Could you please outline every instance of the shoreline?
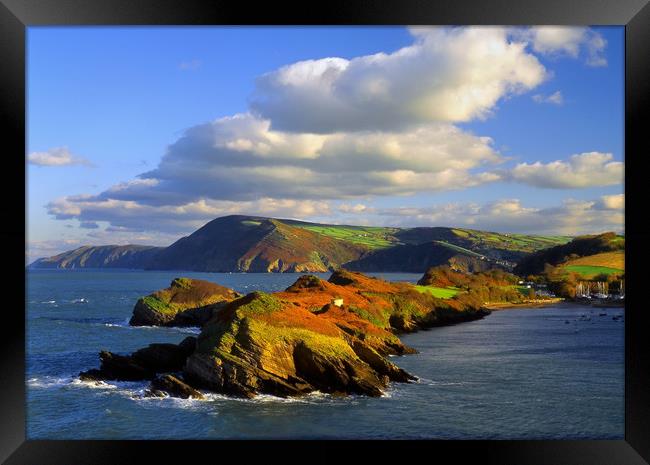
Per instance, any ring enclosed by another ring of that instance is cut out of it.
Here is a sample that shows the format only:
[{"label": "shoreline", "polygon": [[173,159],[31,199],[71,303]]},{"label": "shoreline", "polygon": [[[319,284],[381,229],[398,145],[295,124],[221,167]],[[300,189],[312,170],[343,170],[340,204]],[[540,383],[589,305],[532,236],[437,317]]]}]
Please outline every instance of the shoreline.
[{"label": "shoreline", "polygon": [[502,303],[488,303],[481,307],[491,311],[497,311],[511,309],[523,309],[528,308],[532,309],[541,308],[555,304],[572,304],[574,303],[562,298],[556,298],[552,299],[546,299],[530,300],[525,302],[517,303],[506,302]]}]

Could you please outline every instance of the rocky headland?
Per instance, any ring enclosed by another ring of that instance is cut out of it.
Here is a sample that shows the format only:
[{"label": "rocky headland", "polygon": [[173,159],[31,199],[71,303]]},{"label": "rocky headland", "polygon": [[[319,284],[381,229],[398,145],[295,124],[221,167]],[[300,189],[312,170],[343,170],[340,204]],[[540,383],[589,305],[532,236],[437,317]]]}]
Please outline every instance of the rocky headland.
[{"label": "rocky headland", "polygon": [[[158,396],[201,397],[200,389],[241,397],[252,397],[260,393],[285,397],[302,395],[314,391],[329,393],[380,396],[390,382],[408,382],[417,379],[388,360],[387,355],[402,355],[416,353],[400,341],[398,334],[424,328],[480,319],[490,313],[479,300],[464,292],[447,299],[438,298],[409,283],[390,282],[345,270],[337,270],[326,281],[312,275],[304,275],[284,291],[272,293],[255,292],[242,296],[227,288],[203,281],[178,278],[169,287],[138,300],[130,324],[165,325],[194,325],[202,327],[198,338],[188,337],[179,344],[153,344],[130,355],[120,355],[105,351],[100,352],[100,367],[80,374],[82,380],[151,380],[147,395]],[[489,288],[491,283],[480,281]]]}]

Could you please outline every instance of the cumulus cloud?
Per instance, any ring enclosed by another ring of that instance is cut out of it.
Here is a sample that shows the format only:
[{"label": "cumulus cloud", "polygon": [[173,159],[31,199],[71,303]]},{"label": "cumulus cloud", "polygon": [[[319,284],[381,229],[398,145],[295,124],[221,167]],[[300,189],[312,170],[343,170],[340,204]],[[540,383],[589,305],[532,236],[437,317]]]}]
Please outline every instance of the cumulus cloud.
[{"label": "cumulus cloud", "polygon": [[[250,201],[264,197],[279,199],[339,199],[373,195],[401,195],[464,188],[498,180],[499,175],[474,171],[503,162],[502,158],[494,149],[490,138],[476,136],[449,124],[427,124],[399,132],[362,131],[357,133],[311,134],[296,134],[272,130],[268,120],[262,120],[250,114],[240,114],[190,128],[181,139],[170,146],[157,168],[142,174],[140,178],[116,185],[96,196],[94,201],[117,200],[133,201],[149,205],[182,205],[203,199],[214,200]],[[86,204],[94,199],[84,198]]]},{"label": "cumulus cloud", "polygon": [[292,218],[301,218],[330,215],[331,211],[329,203],[320,201],[286,199],[282,200],[267,198],[244,202],[200,200],[182,205],[174,206],[167,205],[157,206],[148,205],[132,201],[110,199],[102,200],[87,196],[77,196],[55,200],[47,205],[48,212],[57,219],[62,220],[75,218],[83,222],[107,221],[111,225],[104,231],[112,233],[137,233],[154,230],[168,234],[184,234],[192,232],[214,218],[231,214],[243,214]]},{"label": "cumulus cloud", "polygon": [[579,188],[595,186],[604,186],[622,184],[624,175],[624,162],[614,161],[612,153],[588,152],[586,153],[572,155],[568,161],[556,161],[546,164],[539,162],[530,164],[526,163],[521,163],[503,176],[507,179],[542,188]]},{"label": "cumulus cloud", "polygon": [[413,44],[393,52],[356,57],[350,60],[334,57],[298,62],[268,73],[258,78],[255,92],[251,100],[251,110],[272,121],[274,129],[296,132],[324,133],[373,129],[394,129],[417,123],[442,122],[463,122],[488,116],[500,99],[534,88],[546,78],[546,71],[534,55],[526,51],[526,43],[513,39],[507,28],[493,27],[418,27],[409,29],[415,39]]},{"label": "cumulus cloud", "polygon": [[[475,135],[452,124],[490,116],[499,101],[534,88],[544,80],[548,73],[532,52],[547,53],[563,48],[544,34],[521,33],[520,29],[493,27],[419,27],[410,29],[414,43],[397,51],[347,59],[335,58],[301,61],[263,75],[258,80],[249,111],[194,126],[168,148],[157,167],[133,179],[115,185],[98,194],[70,196],[50,202],[46,210],[57,219],[79,219],[83,228],[95,228],[94,234],[115,233],[134,234],[144,231],[159,230],[169,234],[190,232],[216,216],[238,213],[301,218],[332,215],[330,201],[346,200],[336,211],[340,214],[372,214],[356,200],[382,196],[401,196],[461,189],[499,181],[515,181],[543,187],[578,187],[610,184],[616,172],[622,181],[622,163],[596,158],[597,153],[576,155],[567,162],[520,164],[511,171],[495,167],[506,160],[494,148],[491,138]],[[559,91],[541,99],[555,104],[563,100]],[[579,43],[578,50],[589,45],[571,36],[565,40]],[[98,231],[97,222],[108,222],[108,229]],[[573,49],[565,44],[565,53],[571,55]]]},{"label": "cumulus cloud", "polygon": [[39,166],[65,166],[78,165],[93,166],[87,159],[72,154],[67,147],[58,147],[56,148],[52,148],[44,152],[32,152],[27,155],[28,163]]},{"label": "cumulus cloud", "polygon": [[617,194],[613,195],[604,195],[596,202],[595,207],[599,209],[608,210],[624,210],[625,206],[625,198],[624,194]]},{"label": "cumulus cloud", "polygon": [[529,40],[532,44],[532,49],[536,52],[541,54],[559,56],[568,56],[573,58],[577,58],[582,54],[587,64],[591,66],[605,66],[607,62],[603,54],[607,43],[603,36],[592,29],[585,27],[555,26],[536,26],[520,32],[518,35]]},{"label": "cumulus cloud", "polygon": [[[558,206],[543,208],[526,207],[517,199],[505,199],[484,204],[472,203],[452,203],[423,208],[394,208],[378,210],[378,215],[385,218],[379,221],[383,224],[394,226],[454,226],[501,232],[522,233],[575,235],[602,232],[611,230],[619,232],[624,231],[624,210],[619,207],[625,197],[621,194],[616,196],[604,196],[597,200],[587,201],[568,199]],[[616,198],[620,201],[609,201],[605,198],[611,199]]]},{"label": "cumulus cloud", "polygon": [[540,94],[536,94],[532,96],[533,101],[537,103],[548,103],[558,105],[563,105],[564,101],[563,97],[560,91],[557,91],[547,96]]}]

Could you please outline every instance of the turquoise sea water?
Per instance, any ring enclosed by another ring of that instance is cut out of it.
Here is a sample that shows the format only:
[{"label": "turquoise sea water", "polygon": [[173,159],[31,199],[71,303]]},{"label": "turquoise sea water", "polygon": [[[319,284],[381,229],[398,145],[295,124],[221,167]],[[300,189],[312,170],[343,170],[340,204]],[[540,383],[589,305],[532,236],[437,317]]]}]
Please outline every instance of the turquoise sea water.
[{"label": "turquoise sea water", "polygon": [[[534,439],[577,438],[622,439],[624,434],[624,322],[611,319],[624,309],[598,309],[569,305],[532,309],[514,309],[495,312],[485,319],[402,336],[403,342],[419,350],[419,354],[390,359],[421,379],[416,384],[393,383],[383,398],[352,397],[340,398],[317,394],[298,399],[281,399],[263,395],[247,401],[213,394],[207,400],[151,399],[141,397],[147,383],[112,382],[97,388],[75,380],[80,371],[99,366],[98,351],[103,349],[126,354],[154,342],[179,342],[189,334],[198,334],[198,328],[135,328],[127,326],[136,298],[166,286],[178,275],[210,280],[244,293],[256,290],[273,291],[285,288],[297,280],[298,274],[233,274],[174,272],[29,270],[27,290],[27,436],[31,439],[205,439],[234,438],[371,438]],[[386,279],[416,281],[420,274],[375,274]]]}]

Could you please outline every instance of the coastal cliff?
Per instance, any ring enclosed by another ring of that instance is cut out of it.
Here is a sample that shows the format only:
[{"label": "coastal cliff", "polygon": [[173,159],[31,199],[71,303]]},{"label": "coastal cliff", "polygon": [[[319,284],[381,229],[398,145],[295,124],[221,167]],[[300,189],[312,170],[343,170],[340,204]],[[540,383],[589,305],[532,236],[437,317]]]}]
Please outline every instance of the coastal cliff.
[{"label": "coastal cliff", "polygon": [[[100,354],[101,367],[81,374],[81,378],[88,381],[106,379],[144,379],[153,381],[149,391],[152,395],[181,395],[196,397],[195,390],[202,389],[242,397],[250,397],[263,393],[286,397],[317,391],[329,393],[380,396],[391,381],[406,382],[417,379],[388,360],[387,355],[403,355],[416,352],[399,341],[398,334],[433,326],[451,324],[483,318],[490,312],[471,302],[456,298],[440,299],[408,283],[393,283],[346,270],[338,270],[326,281],[312,275],[304,275],[284,291],[272,293],[255,292],[239,297],[232,291],[217,285],[213,288],[195,280],[175,279],[171,287],[154,293],[163,302],[185,301],[186,307],[161,323],[167,325],[174,324],[180,314],[200,308],[210,308],[209,319],[202,324],[201,332],[196,340],[188,338],[178,348],[151,346],[129,355],[119,355],[104,351]],[[140,300],[134,309],[134,318],[141,313],[142,304]],[[143,353],[160,355],[164,363],[157,361],[156,356],[143,357]],[[205,291],[197,301],[197,287]]]}]

